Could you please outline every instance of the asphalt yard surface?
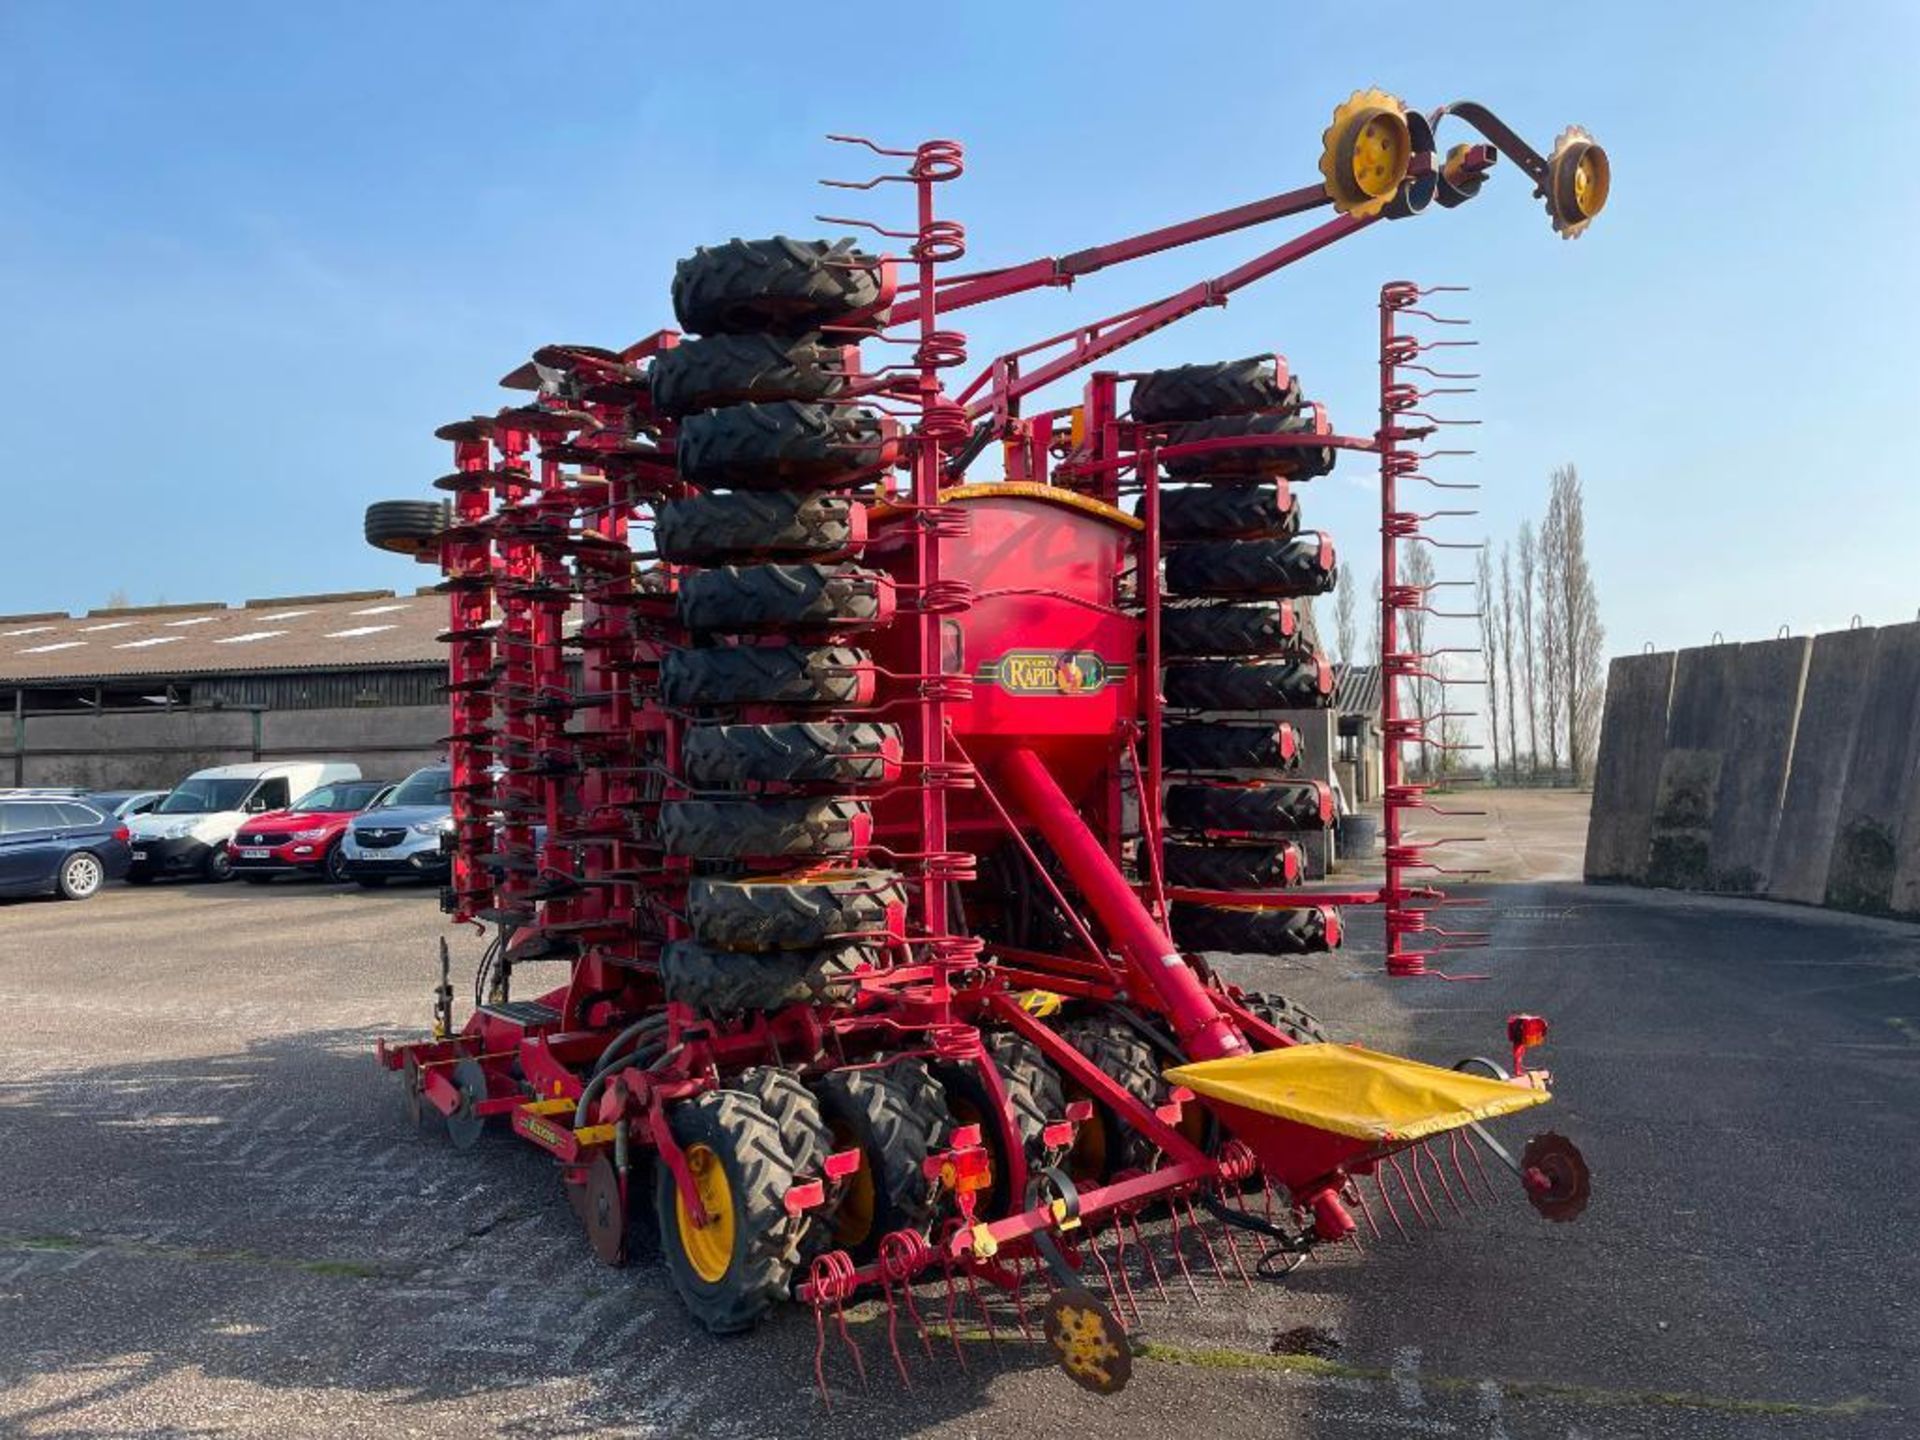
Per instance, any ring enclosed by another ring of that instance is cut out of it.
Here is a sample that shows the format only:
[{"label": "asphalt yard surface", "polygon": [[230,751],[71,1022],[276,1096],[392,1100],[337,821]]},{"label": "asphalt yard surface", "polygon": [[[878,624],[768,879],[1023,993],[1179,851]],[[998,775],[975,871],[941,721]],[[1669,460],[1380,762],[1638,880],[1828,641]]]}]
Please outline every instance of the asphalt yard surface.
[{"label": "asphalt yard surface", "polygon": [[[653,1262],[610,1271],[592,1260],[550,1166],[531,1149],[494,1136],[468,1154],[406,1132],[396,1084],[368,1056],[375,1034],[416,1033],[426,1020],[439,918],[430,895],[299,886],[114,888],[90,903],[0,906],[0,1175],[0,1433],[26,1436],[544,1434],[1343,1437],[1909,1436],[1920,1432],[1920,1288],[1913,1241],[1920,1213],[1920,929],[1790,909],[1531,882],[1489,887],[1492,949],[1470,958],[1487,982],[1388,982],[1377,975],[1378,919],[1354,912],[1348,950],[1319,963],[1228,962],[1326,1015],[1340,1036],[1442,1062],[1499,1049],[1503,1015],[1524,1007],[1552,1016],[1557,1099],[1538,1122],[1577,1137],[1595,1172],[1593,1205],[1575,1225],[1547,1225],[1518,1198],[1414,1236],[1316,1256],[1288,1279],[1245,1288],[1222,1253],[1223,1281],[1188,1237],[1194,1298],[1159,1233],[1168,1300],[1138,1271],[1145,1348],[1126,1393],[1103,1400],[1074,1389],[1033,1342],[975,1336],[911,1361],[911,1394],[891,1374],[884,1310],[866,1303],[849,1314],[872,1384],[862,1392],[838,1342],[826,1352],[835,1410],[815,1396],[813,1320],[794,1308],[748,1338],[712,1341],[686,1321]],[[920,1292],[932,1320],[945,1304],[938,1285]],[[1533,1127],[1522,1119],[1501,1129],[1517,1145]]]}]

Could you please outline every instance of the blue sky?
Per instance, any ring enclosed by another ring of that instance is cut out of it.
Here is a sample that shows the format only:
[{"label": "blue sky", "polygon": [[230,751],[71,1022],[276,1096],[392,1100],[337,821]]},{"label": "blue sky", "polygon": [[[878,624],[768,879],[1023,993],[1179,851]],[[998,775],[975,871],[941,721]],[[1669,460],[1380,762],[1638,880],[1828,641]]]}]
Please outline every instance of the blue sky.
[{"label": "blue sky", "polygon": [[[671,263],[697,244],[734,234],[817,233],[811,215],[849,206],[810,182],[864,165],[818,137],[848,129],[898,143],[937,133],[966,141],[970,170],[942,198],[971,231],[970,267],[1059,253],[1308,182],[1331,105],[1371,83],[1419,105],[1481,98],[1543,147],[1570,120],[1606,141],[1616,168],[1612,208],[1582,241],[1562,243],[1511,166],[1471,206],[1373,230],[1137,347],[1129,367],[1281,349],[1339,422],[1365,429],[1372,403],[1375,290],[1389,276],[1470,284],[1485,387],[1473,401],[1484,514],[1457,533],[1501,537],[1542,505],[1549,468],[1571,459],[1586,477],[1593,562],[1612,651],[1913,617],[1920,505],[1902,425],[1912,418],[1915,189],[1903,180],[1920,7],[1707,5],[1444,7],[1391,43],[1342,5],[973,5],[941,23],[942,63],[922,70],[902,58],[912,31],[861,22],[859,6],[117,4],[6,0],[0,13],[0,408],[8,457],[0,612],[98,606],[118,587],[138,603],[421,584],[426,573],[361,545],[366,501],[418,494],[446,464],[434,425],[499,402],[494,380],[548,340],[620,344],[667,323]],[[966,312],[976,359],[1229,268],[1263,246],[1249,233],[1090,278],[1072,291]],[[1312,488],[1308,511],[1371,573],[1372,478],[1358,464]],[[859,196],[876,215],[902,197]]]}]

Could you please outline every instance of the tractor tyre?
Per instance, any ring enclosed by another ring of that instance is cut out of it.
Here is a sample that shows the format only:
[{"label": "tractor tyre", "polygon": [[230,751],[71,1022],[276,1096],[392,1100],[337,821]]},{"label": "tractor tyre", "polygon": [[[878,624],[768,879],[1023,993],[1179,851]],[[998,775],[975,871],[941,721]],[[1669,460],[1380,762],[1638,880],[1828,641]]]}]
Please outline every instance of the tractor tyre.
[{"label": "tractor tyre", "polygon": [[[1163,459],[1163,465],[1170,478],[1189,479],[1224,473],[1240,476],[1287,475],[1302,478],[1325,474],[1331,468],[1333,451],[1322,445],[1265,445],[1250,443],[1241,447],[1227,447]],[[1287,436],[1311,436],[1315,422],[1306,414],[1280,412],[1223,416],[1173,426],[1164,442],[1169,448],[1203,441],[1233,439],[1253,442]]]},{"label": "tractor tyre", "polygon": [[[1150,1043],[1138,1032],[1120,1020],[1097,1018],[1072,1023],[1062,1028],[1063,1037],[1125,1091],[1150,1109],[1166,1103],[1169,1088],[1161,1075],[1162,1061]],[[1079,1127],[1067,1167],[1076,1181],[1106,1181],[1123,1170],[1150,1170],[1161,1151],[1148,1136],[1128,1125],[1109,1107],[1095,1100],[1093,1119]]]},{"label": "tractor tyre", "polygon": [[1319,532],[1304,531],[1288,539],[1198,542],[1170,552],[1165,561],[1166,589],[1177,596],[1245,599],[1254,597],[1293,598],[1330,592],[1338,576],[1333,541]]},{"label": "tractor tyre", "polygon": [[655,544],[661,559],[674,563],[712,565],[763,560],[831,560],[861,548],[867,536],[865,507],[842,495],[774,491],[770,492],[724,492],[673,500],[660,507],[655,528]]},{"label": "tractor tyre", "polygon": [[689,882],[688,921],[697,940],[727,950],[763,951],[788,950],[829,945],[845,936],[894,933],[905,905],[905,892],[899,876],[891,871],[857,870],[732,880],[698,876]]},{"label": "tractor tyre", "polygon": [[820,1005],[845,1004],[851,999],[853,976],[884,964],[884,952],[878,948],[849,943],[810,948],[753,952],[714,949],[695,940],[669,941],[660,954],[659,973],[665,997],[711,1016],[733,1016],[748,1013],[768,1013],[798,1002]]},{"label": "tractor tyre", "polygon": [[1331,1043],[1331,1036],[1322,1022],[1304,1007],[1272,992],[1248,991],[1238,996],[1238,1003],[1267,1024],[1287,1035],[1297,1043]]},{"label": "tractor tyre", "polygon": [[681,423],[676,453],[679,478],[702,488],[773,490],[824,487],[848,483],[895,460],[899,446],[881,416],[870,410],[784,401],[765,404],[741,404],[692,416]]},{"label": "tractor tyre", "polygon": [[1264,890],[1299,885],[1304,874],[1304,855],[1298,843],[1285,842],[1245,845],[1168,841],[1163,850],[1164,879],[1169,886],[1219,891]]},{"label": "tractor tyre", "polygon": [[[776,1066],[760,1066],[745,1070],[728,1082],[729,1087],[753,1096],[774,1122],[782,1138],[797,1181],[823,1178],[825,1161],[834,1150],[833,1139],[817,1099],[796,1073]],[[800,1255],[808,1260],[828,1247],[831,1227],[825,1221],[825,1210],[815,1209],[801,1214]]]},{"label": "tractor tyre", "polygon": [[1131,418],[1143,424],[1198,421],[1218,416],[1263,412],[1292,413],[1301,402],[1298,380],[1287,375],[1276,356],[1264,355],[1230,361],[1190,364],[1150,372],[1135,383],[1130,400]]},{"label": "tractor tyre", "polygon": [[891,617],[895,608],[895,587],[892,578],[877,570],[815,563],[722,566],[704,570],[689,576],[675,597],[680,622],[690,630],[745,632],[879,624]]},{"label": "tractor tyre", "polygon": [[818,401],[840,395],[847,387],[849,371],[857,366],[857,349],[846,344],[828,342],[816,333],[790,339],[762,333],[722,334],[686,341],[655,356],[648,371],[655,412],[675,418],[701,410],[741,403],[786,400]]},{"label": "tractor tyre", "polygon": [[1329,908],[1270,909],[1246,907],[1210,906],[1175,901],[1172,910],[1172,935],[1182,951],[1277,956],[1325,953],[1338,947],[1340,930],[1337,912]]},{"label": "tractor tyre", "polygon": [[1296,771],[1302,758],[1299,733],[1288,723],[1231,723],[1180,721],[1162,725],[1163,768],[1170,772],[1197,772],[1250,770],[1270,772]]},{"label": "tractor tyre", "polygon": [[946,1134],[944,1093],[921,1059],[901,1059],[884,1066],[835,1070],[821,1078],[816,1089],[835,1150],[858,1149],[862,1161],[824,1222],[831,1227],[834,1247],[848,1251],[858,1264],[873,1259],[885,1234],[904,1229],[926,1232],[933,1219],[941,1193],[936,1181],[925,1173],[924,1162],[938,1150]]},{"label": "tractor tyre", "polygon": [[872,703],[875,678],[870,655],[852,647],[831,646],[814,648],[793,646],[746,646],[672,650],[661,663],[660,697],[667,706],[770,704],[846,707]]},{"label": "tractor tyre", "polygon": [[1332,791],[1326,783],[1316,780],[1293,780],[1239,784],[1199,782],[1177,782],[1168,786],[1165,804],[1166,823],[1170,829],[1189,832],[1261,835],[1323,829],[1333,822]]},{"label": "tractor tyre", "polygon": [[1302,659],[1210,659],[1174,661],[1165,666],[1161,683],[1167,706],[1197,710],[1260,711],[1287,708],[1326,708],[1333,703],[1334,679],[1331,665],[1318,653]]},{"label": "tractor tyre", "polygon": [[1160,497],[1160,519],[1162,539],[1167,542],[1231,539],[1285,538],[1299,532],[1300,506],[1285,480],[1199,484],[1164,490]]},{"label": "tractor tyre", "polygon": [[741,334],[764,331],[796,335],[874,311],[889,299],[881,260],[857,251],[853,240],[803,241],[781,236],[759,241],[734,240],[700,249],[677,264],[671,292],[675,315],[683,329],[702,335]]},{"label": "tractor tyre", "polygon": [[[1029,1168],[1044,1156],[1044,1129],[1065,1115],[1066,1101],[1062,1078],[1037,1045],[1009,1030],[983,1034],[984,1062],[994,1066],[1004,1086],[1014,1128]],[[992,1162],[992,1179],[981,1195],[980,1214],[989,1221],[1017,1212],[1021,1198],[1010,1188],[1011,1173],[999,1128],[990,1121],[991,1098],[977,1065],[961,1061],[939,1061],[931,1069],[945,1092],[947,1113],[955,1127],[978,1124]]]},{"label": "tractor tyre", "polygon": [[1239,604],[1219,603],[1174,606],[1163,609],[1160,616],[1162,655],[1179,657],[1204,656],[1274,655],[1298,651],[1304,645],[1295,608],[1288,600]]},{"label": "tractor tyre", "polygon": [[660,804],[659,833],[666,854],[704,859],[758,858],[847,855],[864,849],[871,836],[872,821],[870,808],[864,801],[832,798],[804,798],[773,800],[670,800]]},{"label": "tractor tyre", "polygon": [[366,508],[364,520],[364,539],[371,547],[424,560],[437,556],[442,534],[449,522],[450,508],[444,501],[377,501]]},{"label": "tractor tyre", "polygon": [[797,1260],[802,1221],[787,1211],[783,1200],[797,1177],[779,1126],[753,1095],[720,1088],[673,1106],[668,1122],[692,1172],[710,1224],[695,1229],[668,1165],[656,1164],[655,1209],[668,1274],[674,1289],[695,1319],[715,1335],[750,1330],[786,1295]]},{"label": "tractor tyre", "polygon": [[703,789],[766,783],[854,785],[882,783],[897,776],[904,743],[897,725],[868,722],[844,721],[758,725],[693,725],[686,730],[682,758],[688,784]]}]

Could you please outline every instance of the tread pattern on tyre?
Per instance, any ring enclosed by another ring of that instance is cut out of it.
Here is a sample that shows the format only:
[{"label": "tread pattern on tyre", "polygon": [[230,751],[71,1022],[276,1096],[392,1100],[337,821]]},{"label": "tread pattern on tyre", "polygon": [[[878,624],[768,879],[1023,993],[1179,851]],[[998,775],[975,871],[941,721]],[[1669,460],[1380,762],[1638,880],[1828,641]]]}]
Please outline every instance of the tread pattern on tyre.
[{"label": "tread pattern on tyre", "polygon": [[1242,834],[1279,834],[1324,828],[1331,820],[1331,792],[1326,783],[1316,780],[1287,780],[1248,784],[1219,784],[1204,782],[1177,782],[1168,786],[1165,805],[1166,823],[1176,831]]},{"label": "tread pattern on tyre", "polygon": [[1272,480],[1191,485],[1163,490],[1160,496],[1160,522],[1163,541],[1172,543],[1216,539],[1283,538],[1299,532],[1301,520],[1301,509],[1286,480]]},{"label": "tread pattern on tyre", "polygon": [[668,855],[708,859],[845,855],[864,847],[871,835],[872,813],[866,801],[842,798],[797,798],[793,799],[671,800],[661,803],[658,834]]},{"label": "tread pattern on tyre", "polygon": [[660,508],[655,525],[655,545],[662,559],[675,563],[706,565],[747,562],[763,559],[834,559],[858,549],[866,539],[866,509],[846,496],[819,493],[742,491],[712,493],[669,501]]},{"label": "tread pattern on tyre", "polygon": [[1177,657],[1212,656],[1256,656],[1294,653],[1305,646],[1295,609],[1289,600],[1267,602],[1194,604],[1170,606],[1160,612],[1162,655]]},{"label": "tread pattern on tyre", "polygon": [[672,288],[672,306],[682,329],[704,335],[765,331],[798,334],[872,310],[885,300],[880,260],[859,250],[853,239],[807,241],[778,236],[763,240],[734,239],[719,245],[704,247],[677,263]]},{"label": "tread pattern on tyre", "polygon": [[871,1253],[883,1233],[900,1228],[926,1229],[932,1222],[941,1192],[936,1180],[925,1173],[924,1162],[938,1150],[947,1128],[944,1093],[922,1060],[909,1057],[884,1066],[831,1071],[820,1079],[817,1090],[830,1122],[835,1113],[854,1120],[872,1139],[871,1149],[881,1159],[874,1175],[877,1202],[873,1232],[854,1254]]},{"label": "tread pattern on tyre", "polygon": [[[833,1151],[833,1138],[820,1109],[818,1099],[795,1072],[774,1066],[757,1066],[744,1071],[727,1083],[754,1096],[777,1126],[798,1180],[805,1181],[823,1177],[825,1161]],[[809,1259],[829,1247],[831,1230],[822,1211],[816,1208],[801,1215],[800,1256]]]},{"label": "tread pattern on tyre", "polygon": [[869,702],[872,690],[872,659],[865,651],[845,646],[741,646],[673,650],[662,659],[659,694],[669,706],[731,705],[765,703],[823,706],[853,706]]},{"label": "tread pattern on tyre", "polygon": [[1248,845],[1168,841],[1163,848],[1163,866],[1166,883],[1171,886],[1210,890],[1264,890],[1298,885],[1303,875],[1305,860],[1300,846],[1293,841]]},{"label": "tread pattern on tyre", "polygon": [[[1170,1091],[1161,1074],[1162,1061],[1144,1037],[1123,1022],[1108,1018],[1091,1018],[1062,1027],[1064,1037],[1114,1082],[1151,1109],[1166,1103]],[[1103,1105],[1100,1109],[1110,1126],[1108,1163],[1111,1170],[1150,1169],[1160,1150],[1148,1136],[1126,1124]]]},{"label": "tread pattern on tyre", "polygon": [[1309,1010],[1277,993],[1247,990],[1238,997],[1238,1003],[1268,1024],[1300,1043],[1331,1043],[1332,1037],[1323,1023]]},{"label": "tread pattern on tyre", "polygon": [[[1325,473],[1319,466],[1325,460],[1330,469],[1332,451],[1323,446],[1263,446],[1250,444],[1242,448],[1225,448],[1192,454],[1171,456],[1162,462],[1168,476],[1181,480],[1211,475],[1259,476],[1272,475],[1310,476]],[[1208,441],[1232,439],[1255,440],[1312,433],[1314,420],[1299,411],[1219,416],[1176,425],[1168,431],[1165,443],[1168,448]]]},{"label": "tread pattern on tyre", "polygon": [[894,611],[894,581],[881,571],[857,567],[806,562],[712,567],[689,576],[675,598],[680,622],[692,630],[748,632],[839,625],[872,625],[888,619]]},{"label": "tread pattern on tyre", "polygon": [[655,411],[671,418],[734,403],[788,400],[818,401],[839,395],[845,390],[857,351],[842,342],[829,342],[817,333],[790,338],[761,333],[713,335],[683,342],[656,355],[647,371]]},{"label": "tread pattern on tyre", "polygon": [[1165,562],[1166,588],[1174,595],[1196,597],[1248,598],[1255,597],[1294,598],[1328,593],[1338,577],[1333,548],[1320,532],[1304,531],[1288,539],[1198,542],[1169,552]]},{"label": "tread pattern on tyre", "polygon": [[774,1011],[793,1003],[842,1004],[851,999],[850,982],[854,976],[883,963],[885,953],[875,947],[851,943],[790,950],[730,951],[683,939],[669,942],[662,950],[658,967],[665,996],[705,1014],[721,1016]]},{"label": "tread pattern on tyre", "polygon": [[374,502],[365,511],[363,530],[365,541],[371,547],[395,553],[418,555],[434,548],[449,522],[450,507],[446,502],[401,500]]},{"label": "tread pattern on tyre", "polygon": [[1196,421],[1212,417],[1262,411],[1290,414],[1301,404],[1298,379],[1284,375],[1284,365],[1272,354],[1234,360],[1191,364],[1153,371],[1136,381],[1130,398],[1131,418],[1144,424]]},{"label": "tread pattern on tyre", "polygon": [[1199,772],[1252,770],[1271,772],[1297,771],[1302,759],[1298,733],[1287,723],[1228,723],[1209,721],[1176,721],[1162,725],[1163,766],[1166,770]]},{"label": "tread pattern on tyre", "polygon": [[785,489],[846,483],[891,461],[897,447],[887,439],[880,415],[868,409],[785,401],[731,406],[688,417],[680,426],[676,455],[679,478],[697,486],[730,489]]},{"label": "tread pattern on tyre", "polygon": [[1163,693],[1168,706],[1193,710],[1260,711],[1284,708],[1326,708],[1333,703],[1333,670],[1318,653],[1299,658],[1188,659],[1174,661],[1163,668]]},{"label": "tread pattern on tyre", "polygon": [[899,726],[872,722],[830,721],[751,725],[695,725],[688,728],[681,753],[688,783],[701,788],[765,783],[853,785],[884,782],[896,770],[903,745]]},{"label": "tread pattern on tyre", "polygon": [[[718,1284],[704,1284],[687,1264],[677,1242],[666,1242],[667,1269],[674,1288],[695,1318],[713,1334],[737,1333],[751,1328],[786,1296],[797,1259],[801,1223],[785,1209],[784,1198],[796,1178],[778,1127],[752,1095],[733,1089],[717,1089],[675,1106],[668,1117],[676,1139],[684,1146],[701,1143],[735,1162],[728,1176],[735,1212],[735,1225],[748,1236],[741,1259]],[[656,1166],[656,1210],[664,1233],[675,1223],[676,1188],[670,1169]]]},{"label": "tread pattern on tyre", "polygon": [[1201,905],[1176,901],[1172,907],[1172,935],[1184,951],[1279,956],[1330,952],[1332,947],[1328,940],[1327,913],[1323,908],[1261,909]]},{"label": "tread pattern on tyre", "polygon": [[688,922],[698,940],[723,949],[761,951],[822,946],[844,936],[886,932],[905,905],[905,889],[897,872],[877,870],[854,870],[760,879],[721,879],[697,876],[689,883]]}]

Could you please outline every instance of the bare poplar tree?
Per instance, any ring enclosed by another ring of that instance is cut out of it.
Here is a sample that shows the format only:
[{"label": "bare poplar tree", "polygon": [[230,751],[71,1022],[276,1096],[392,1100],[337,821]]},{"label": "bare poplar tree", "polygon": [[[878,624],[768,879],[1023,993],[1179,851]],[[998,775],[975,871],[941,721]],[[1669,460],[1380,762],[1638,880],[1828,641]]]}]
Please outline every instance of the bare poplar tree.
[{"label": "bare poplar tree", "polygon": [[1335,593],[1334,613],[1337,659],[1342,665],[1355,664],[1355,649],[1357,641],[1355,587],[1350,567],[1341,566]]},{"label": "bare poplar tree", "polygon": [[1477,559],[1475,590],[1481,646],[1485,661],[1486,677],[1485,692],[1487,703],[1493,776],[1497,777],[1500,769],[1500,664],[1503,653],[1491,558],[1491,541],[1482,544]]},{"label": "bare poplar tree", "polygon": [[[1427,547],[1413,542],[1402,551],[1401,579],[1405,584],[1422,591],[1421,604],[1404,612],[1404,649],[1416,656],[1428,651],[1429,618],[1423,606],[1426,602],[1425,592],[1436,581],[1433,562]],[[1432,754],[1427,732],[1429,717],[1436,707],[1434,701],[1435,681],[1417,674],[1410,682],[1411,697],[1420,729],[1420,768],[1423,778],[1432,775]],[[1433,666],[1423,661],[1415,661],[1421,670],[1431,670]]]},{"label": "bare poplar tree", "polygon": [[1518,775],[1515,680],[1515,607],[1510,544],[1503,544],[1500,563],[1500,630],[1507,715],[1508,759],[1510,773],[1517,782]]},{"label": "bare poplar tree", "polygon": [[1539,633],[1538,648],[1540,689],[1549,769],[1557,772],[1560,762],[1560,743],[1566,698],[1565,685],[1566,639],[1562,601],[1564,578],[1564,514],[1556,492],[1551,498],[1539,535],[1535,611]]},{"label": "bare poplar tree", "polygon": [[1583,489],[1575,466],[1570,463],[1553,470],[1546,532],[1552,534],[1555,599],[1562,653],[1559,657],[1562,677],[1560,683],[1569,767],[1577,784],[1591,762],[1601,687],[1604,630],[1599,621],[1597,598],[1585,550]]},{"label": "bare poplar tree", "polygon": [[1538,719],[1540,704],[1537,657],[1539,635],[1536,620],[1537,550],[1531,521],[1522,521],[1517,540],[1519,619],[1519,628],[1524,688],[1524,711],[1527,728],[1529,769],[1537,769],[1539,752]]}]

